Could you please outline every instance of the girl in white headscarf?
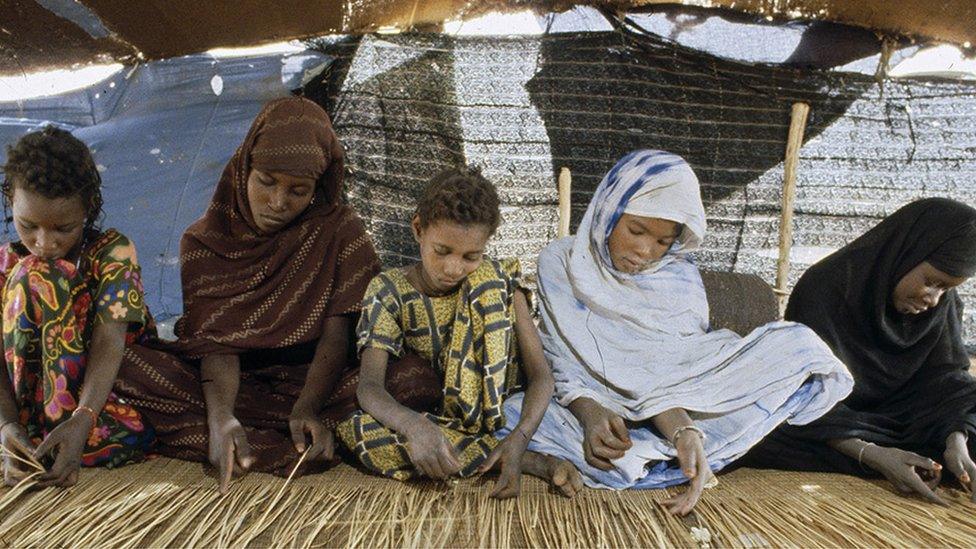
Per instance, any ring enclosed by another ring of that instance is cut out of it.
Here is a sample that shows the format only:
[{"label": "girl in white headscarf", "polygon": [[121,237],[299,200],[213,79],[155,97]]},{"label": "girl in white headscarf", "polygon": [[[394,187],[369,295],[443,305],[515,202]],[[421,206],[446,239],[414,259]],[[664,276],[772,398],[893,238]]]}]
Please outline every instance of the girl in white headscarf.
[{"label": "girl in white headscarf", "polygon": [[[813,331],[800,324],[774,321],[742,337],[728,330],[709,331],[707,301],[700,274],[689,253],[698,248],[705,234],[705,216],[696,175],[682,158],[666,152],[646,150],[629,153],[608,172],[595,193],[576,235],[553,242],[540,255],[538,270],[543,345],[554,370],[556,396],[528,449],[573,462],[587,486],[614,489],[667,487],[691,480],[691,489],[665,502],[672,512],[686,515],[694,506],[713,474],[739,457],[782,422],[806,424],[825,413],[852,390],[853,380],[845,367]],[[521,404],[515,396],[505,403],[508,426],[516,425]]]}]

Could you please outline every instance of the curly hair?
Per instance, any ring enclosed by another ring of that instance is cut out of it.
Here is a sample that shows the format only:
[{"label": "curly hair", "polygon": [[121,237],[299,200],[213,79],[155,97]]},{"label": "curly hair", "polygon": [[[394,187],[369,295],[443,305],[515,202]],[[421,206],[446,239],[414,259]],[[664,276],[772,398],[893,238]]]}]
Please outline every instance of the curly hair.
[{"label": "curly hair", "polygon": [[483,225],[489,228],[489,235],[493,234],[501,222],[500,203],[495,187],[483,176],[477,167],[464,167],[447,169],[435,175],[425,187],[418,201],[415,214],[419,220],[420,227],[425,228],[437,221],[446,220],[462,225]]},{"label": "curly hair", "polygon": [[93,228],[102,213],[101,178],[88,147],[69,132],[50,125],[41,130],[24,135],[16,144],[7,148],[7,163],[3,166],[4,178],[1,186],[6,208],[11,203],[15,187],[30,190],[50,199],[79,196],[87,208],[86,228]]}]

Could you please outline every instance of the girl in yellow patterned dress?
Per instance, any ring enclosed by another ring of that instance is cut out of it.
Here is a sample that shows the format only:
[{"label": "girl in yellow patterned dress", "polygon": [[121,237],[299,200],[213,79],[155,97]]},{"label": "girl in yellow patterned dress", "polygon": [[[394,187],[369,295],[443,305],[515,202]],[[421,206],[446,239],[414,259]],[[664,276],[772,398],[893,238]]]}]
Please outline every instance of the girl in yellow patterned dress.
[{"label": "girl in yellow patterned dress", "polygon": [[[361,354],[361,376],[357,394],[361,408],[337,427],[339,437],[369,470],[396,479],[466,477],[498,468],[501,474],[491,496],[502,498],[518,496],[522,472],[548,479],[562,494],[572,495],[583,486],[577,470],[567,462],[525,450],[552,396],[554,382],[520,282],[520,268],[517,259],[498,261],[484,256],[486,244],[500,222],[499,201],[494,187],[475,169],[449,169],[435,176],[424,191],[412,221],[412,230],[420,248],[421,261],[405,268],[390,269],[374,277],[366,293],[358,331],[358,347]],[[408,352],[420,354],[444,380],[443,401],[436,413],[418,413],[396,402],[384,388],[387,362]],[[502,403],[509,394],[524,384],[525,397],[518,425],[501,441],[494,434],[505,425]]]},{"label": "girl in yellow patterned dress", "polygon": [[0,442],[4,450],[4,481],[13,485],[29,471],[9,454],[31,454],[49,466],[37,479],[42,486],[75,484],[79,466],[115,466],[141,459],[154,440],[153,432],[135,409],[117,400],[111,392],[125,347],[155,331],[145,305],[134,245],[116,230],[101,232],[94,227],[101,211],[100,178],[87,146],[67,132],[50,126],[21,138],[15,146],[9,148],[2,189],[20,240],[0,245],[0,296],[5,374],[0,374]]}]

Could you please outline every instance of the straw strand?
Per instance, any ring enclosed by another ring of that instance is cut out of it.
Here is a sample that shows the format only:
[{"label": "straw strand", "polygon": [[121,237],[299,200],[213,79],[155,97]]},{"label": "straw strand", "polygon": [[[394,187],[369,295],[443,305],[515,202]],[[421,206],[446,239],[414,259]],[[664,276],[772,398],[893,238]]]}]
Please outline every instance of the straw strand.
[{"label": "straw strand", "polygon": [[0,489],[0,545],[87,547],[245,547],[274,546],[304,548],[328,546],[364,547],[438,547],[455,546],[600,547],[667,546],[699,547],[918,546],[971,547],[976,539],[976,515],[966,493],[939,488],[951,507],[942,508],[896,494],[883,483],[833,475],[740,470],[723,477],[722,485],[704,494],[692,518],[683,520],[671,515],[658,504],[673,490],[616,492],[586,489],[571,500],[554,494],[544,482],[525,477],[519,499],[502,501],[490,499],[491,482],[467,479],[451,489],[434,482],[401,483],[362,474],[343,464],[324,474],[298,478],[296,468],[287,480],[251,472],[237,481],[231,494],[221,496],[201,465],[161,459],[114,470],[82,469],[78,485],[68,489],[52,488],[36,489],[35,473],[14,487]]}]

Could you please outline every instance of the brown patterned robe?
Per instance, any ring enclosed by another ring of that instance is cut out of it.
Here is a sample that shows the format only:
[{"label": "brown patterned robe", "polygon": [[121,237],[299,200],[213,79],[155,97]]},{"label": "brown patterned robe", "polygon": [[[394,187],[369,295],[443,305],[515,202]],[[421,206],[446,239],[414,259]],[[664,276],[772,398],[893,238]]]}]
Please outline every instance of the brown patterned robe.
[{"label": "brown patterned robe", "polygon": [[[184,312],[175,329],[180,340],[173,345],[138,346],[128,349],[117,383],[117,391],[142,410],[156,428],[163,455],[206,461],[208,433],[197,360],[212,354],[233,354],[241,357],[241,381],[235,411],[259,460],[254,469],[285,474],[297,457],[288,432],[288,415],[304,384],[315,348],[328,316],[358,315],[365,288],[379,269],[379,262],[363,223],[354,210],[342,202],[343,152],[326,113],[312,101],[294,97],[271,101],[256,118],[248,134],[223,173],[207,213],[184,232],[180,251]],[[247,180],[252,167],[265,172],[316,178],[318,183],[312,203],[295,220],[273,234],[260,233],[248,205]],[[440,399],[440,382],[428,364],[418,359],[406,359],[389,367],[389,392],[409,406],[423,409]],[[357,408],[354,398],[359,372],[350,340],[347,365],[320,416],[330,428]]]}]

